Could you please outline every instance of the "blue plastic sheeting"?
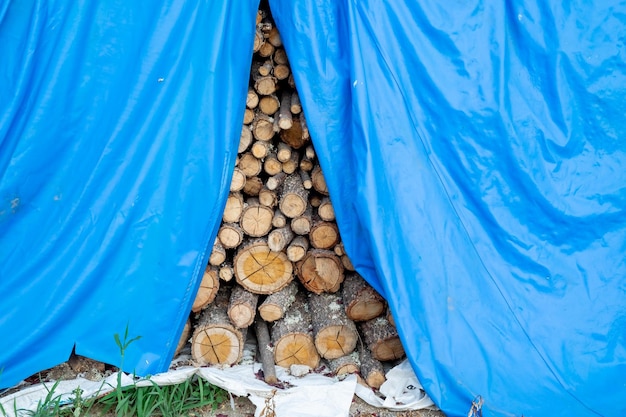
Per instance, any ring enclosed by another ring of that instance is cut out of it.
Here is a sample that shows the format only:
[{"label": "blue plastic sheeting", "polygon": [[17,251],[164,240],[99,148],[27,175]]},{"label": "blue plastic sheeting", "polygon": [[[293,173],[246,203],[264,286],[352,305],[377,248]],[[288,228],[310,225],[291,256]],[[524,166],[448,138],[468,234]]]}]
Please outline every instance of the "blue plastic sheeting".
[{"label": "blue plastic sheeting", "polygon": [[626,31],[625,2],[497,1],[439,2],[426,1],[270,0],[290,60],[311,133],[328,184],[346,249],[362,274],[385,295],[394,314],[408,357],[430,396],[450,416],[466,416],[475,397],[483,398],[483,416],[626,416],[626,168],[626,62],[623,35]]},{"label": "blue plastic sheeting", "polygon": [[220,221],[237,150],[245,103],[258,1],[221,2],[215,1],[154,0],[150,2],[102,1],[81,2],[65,1],[8,1],[0,7],[0,239],[0,386],[6,387],[31,374],[67,360],[75,343],[76,353],[111,364],[120,364],[121,356],[113,335],[139,336],[125,351],[125,370],[142,375],[166,371],[189,312]]}]

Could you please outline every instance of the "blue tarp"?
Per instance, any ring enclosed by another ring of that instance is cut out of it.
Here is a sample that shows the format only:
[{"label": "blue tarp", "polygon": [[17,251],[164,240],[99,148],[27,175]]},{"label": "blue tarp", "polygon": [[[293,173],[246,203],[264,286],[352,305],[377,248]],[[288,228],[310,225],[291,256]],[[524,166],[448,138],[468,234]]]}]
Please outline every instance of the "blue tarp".
[{"label": "blue tarp", "polygon": [[[344,244],[359,272],[388,299],[409,359],[430,396],[450,416],[466,416],[473,399],[482,396],[484,416],[626,416],[626,143],[626,61],[624,46],[626,6],[623,2],[479,1],[446,3],[421,1],[273,0],[269,1],[288,53],[314,142],[330,190]],[[110,337],[130,323],[131,334],[143,335],[126,368],[146,374],[166,368],[221,214],[242,114],[251,48],[255,4],[221,6],[191,5],[161,1],[149,9],[101,2],[88,7],[11,3],[2,10],[0,42],[5,60],[0,63],[1,95],[0,146],[0,334],[11,336],[0,341],[1,386],[65,359],[75,341],[78,353],[115,364],[120,355]]]}]

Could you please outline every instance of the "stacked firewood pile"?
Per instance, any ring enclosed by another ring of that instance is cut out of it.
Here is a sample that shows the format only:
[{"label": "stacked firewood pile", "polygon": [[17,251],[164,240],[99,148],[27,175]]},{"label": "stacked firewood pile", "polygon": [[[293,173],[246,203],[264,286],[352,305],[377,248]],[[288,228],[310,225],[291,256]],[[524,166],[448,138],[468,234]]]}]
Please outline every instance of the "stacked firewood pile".
[{"label": "stacked firewood pile", "polygon": [[336,374],[358,373],[368,385],[377,389],[385,379],[383,362],[397,360],[405,354],[383,298],[356,273],[342,245],[327,187],[310,138],[298,94],[281,39],[268,11],[258,13],[250,81],[236,164],[222,221],[181,345],[186,343],[190,335],[192,358],[198,365],[235,364],[240,361],[248,328],[255,332],[264,367],[303,365],[315,369],[323,359]]}]

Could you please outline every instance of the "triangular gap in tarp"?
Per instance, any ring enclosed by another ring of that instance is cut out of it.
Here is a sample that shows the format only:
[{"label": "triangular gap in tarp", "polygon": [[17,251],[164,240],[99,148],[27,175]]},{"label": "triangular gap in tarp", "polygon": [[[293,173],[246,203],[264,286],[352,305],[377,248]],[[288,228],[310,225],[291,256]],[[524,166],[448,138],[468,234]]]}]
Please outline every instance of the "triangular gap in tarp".
[{"label": "triangular gap in tarp", "polygon": [[269,1],[286,48],[312,136],[330,190],[344,244],[358,271],[387,297],[408,356],[429,395],[450,416],[467,415],[473,400],[482,396],[484,416],[625,416],[626,348],[624,310],[626,295],[626,184],[623,105],[626,82],[626,66],[618,34],[625,32],[624,5],[616,1],[600,4],[527,1],[450,3],[415,1]]},{"label": "triangular gap in tarp", "polygon": [[154,1],[147,5],[130,2],[6,2],[0,9],[0,80],[0,296],[0,387],[7,387],[36,372],[67,360],[75,343],[76,353],[117,366],[122,358],[113,334],[142,337],[124,351],[125,370],[142,376],[167,370],[198,286],[221,216],[233,169],[245,101],[258,1],[226,2],[188,2],[180,0]]}]

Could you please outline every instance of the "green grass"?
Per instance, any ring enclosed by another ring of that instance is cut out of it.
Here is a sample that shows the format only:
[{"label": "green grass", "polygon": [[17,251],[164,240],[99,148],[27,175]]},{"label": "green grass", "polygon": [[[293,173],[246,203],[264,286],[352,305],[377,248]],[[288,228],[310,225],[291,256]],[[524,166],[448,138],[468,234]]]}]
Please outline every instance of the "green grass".
[{"label": "green grass", "polygon": [[[91,416],[142,417],[155,416],[170,417],[189,416],[194,409],[210,406],[214,409],[227,398],[227,392],[203,379],[195,376],[180,384],[164,386],[160,386],[153,382],[151,386],[139,387],[135,385],[122,387],[122,372],[126,350],[134,341],[139,340],[140,336],[129,338],[128,325],[122,340],[118,334],[114,335],[115,342],[120,350],[120,368],[115,389],[106,395],[98,397],[85,399],[81,396],[83,392],[79,387],[73,391],[74,396],[69,401],[62,401],[62,396],[55,393],[59,382],[52,385],[44,399],[40,400],[35,410],[12,409],[14,415],[22,417],[74,417]],[[6,416],[7,412],[0,406],[0,415]]]}]

